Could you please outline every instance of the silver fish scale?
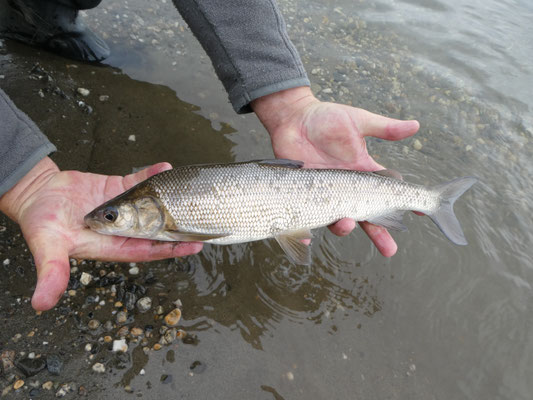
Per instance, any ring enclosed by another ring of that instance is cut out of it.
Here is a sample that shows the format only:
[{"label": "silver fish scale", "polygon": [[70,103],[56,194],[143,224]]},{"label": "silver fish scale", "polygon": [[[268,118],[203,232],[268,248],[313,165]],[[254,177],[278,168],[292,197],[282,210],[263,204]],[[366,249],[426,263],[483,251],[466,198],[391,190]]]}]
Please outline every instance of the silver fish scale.
[{"label": "silver fish scale", "polygon": [[342,170],[326,170],[291,168],[254,163],[238,163],[226,165],[185,166],[161,173],[149,179],[149,185],[158,193],[163,204],[174,219],[180,231],[200,233],[227,234],[224,238],[212,239],[207,242],[222,244],[245,242],[272,237],[281,232],[315,228],[328,225],[344,217],[350,217],[359,221],[368,220],[400,210],[414,210],[425,212],[436,209],[439,204],[439,195],[430,189],[395,179],[370,173]]}]

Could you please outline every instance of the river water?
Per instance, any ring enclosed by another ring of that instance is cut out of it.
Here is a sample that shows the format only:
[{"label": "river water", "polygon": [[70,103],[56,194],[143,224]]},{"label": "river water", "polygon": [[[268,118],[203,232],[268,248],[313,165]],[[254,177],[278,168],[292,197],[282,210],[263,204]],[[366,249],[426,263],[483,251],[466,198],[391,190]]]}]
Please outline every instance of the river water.
[{"label": "river water", "polygon": [[[446,240],[427,217],[407,216],[408,233],[394,234],[400,249],[390,260],[380,256],[360,229],[345,238],[337,238],[324,229],[315,234],[312,267],[291,266],[274,241],[222,247],[207,246],[200,255],[188,258],[189,269],[168,274],[183,305],[183,328],[198,335],[200,344],[152,354],[141,362],[146,374],[116,380],[135,389],[149,389],[145,396],[162,398],[275,399],[530,399],[533,392],[533,314],[530,309],[533,298],[532,158],[533,106],[533,4],[528,0],[483,1],[389,0],[281,0],[281,5],[293,40],[301,54],[316,94],[322,99],[346,103],[395,118],[417,118],[422,126],[416,137],[396,144],[369,139],[369,151],[381,163],[402,172],[406,180],[434,185],[464,175],[477,176],[480,181],[455,206],[470,245],[458,248]],[[224,162],[273,157],[268,136],[254,115],[238,116],[234,114],[205,54],[168,0],[147,6],[140,0],[105,2],[87,16],[92,26],[106,37],[114,52],[108,63],[131,78],[172,89],[180,100],[195,105],[178,118],[188,119],[193,114],[209,121],[184,139],[170,124],[161,135],[168,147],[162,154],[155,149],[142,159],[128,160],[132,167],[165,160],[175,164]],[[94,170],[123,173],[108,154]],[[164,374],[174,377],[170,384],[155,385]],[[190,366],[193,359],[201,362],[196,370]]]}]

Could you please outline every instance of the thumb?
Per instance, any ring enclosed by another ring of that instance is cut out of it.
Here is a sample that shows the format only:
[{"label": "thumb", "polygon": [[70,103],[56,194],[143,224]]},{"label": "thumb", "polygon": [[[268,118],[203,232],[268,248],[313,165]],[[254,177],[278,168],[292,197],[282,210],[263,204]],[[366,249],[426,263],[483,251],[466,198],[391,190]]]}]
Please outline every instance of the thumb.
[{"label": "thumb", "polygon": [[37,285],[32,300],[32,305],[35,310],[49,310],[55,306],[67,288],[70,272],[70,267],[67,249],[54,237],[47,235],[41,235],[28,243],[31,251],[34,256],[37,272]]},{"label": "thumb", "polygon": [[420,126],[418,121],[414,120],[408,120],[406,121],[389,118],[360,109],[356,109],[355,121],[360,121],[359,127],[363,136],[370,136],[388,140],[400,140],[411,136],[417,132]]},{"label": "thumb", "polygon": [[131,174],[125,176],[123,181],[124,187],[126,190],[143,181],[147,179],[152,176],[164,171],[172,169],[172,165],[166,162],[161,162],[163,163],[158,163],[151,166],[145,168],[135,173]]}]

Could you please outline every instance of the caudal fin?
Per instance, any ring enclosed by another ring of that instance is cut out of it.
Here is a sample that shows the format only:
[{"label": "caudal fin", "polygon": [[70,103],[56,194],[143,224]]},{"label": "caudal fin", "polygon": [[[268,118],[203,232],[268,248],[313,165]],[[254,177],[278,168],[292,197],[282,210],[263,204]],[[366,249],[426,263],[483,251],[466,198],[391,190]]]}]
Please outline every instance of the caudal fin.
[{"label": "caudal fin", "polygon": [[428,215],[450,241],[458,245],[466,245],[467,242],[459,222],[456,217],[453,210],[453,206],[456,200],[474,184],[477,182],[477,178],[473,177],[462,177],[441,185],[432,188],[440,192],[440,197],[441,199],[440,206],[435,213]]}]

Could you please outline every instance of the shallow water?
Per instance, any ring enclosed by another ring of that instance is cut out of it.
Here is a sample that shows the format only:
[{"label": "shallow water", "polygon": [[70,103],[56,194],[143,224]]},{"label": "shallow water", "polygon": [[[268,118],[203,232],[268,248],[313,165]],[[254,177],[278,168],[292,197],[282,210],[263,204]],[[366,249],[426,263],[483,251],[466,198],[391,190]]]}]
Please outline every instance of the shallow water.
[{"label": "shallow water", "polygon": [[[223,247],[207,246],[200,255],[189,258],[190,269],[168,273],[169,282],[175,281],[175,295],[183,301],[183,328],[198,335],[200,343],[136,358],[129,373],[117,380],[150,397],[213,398],[303,399],[342,398],[530,399],[533,388],[533,318],[529,308],[532,299],[533,269],[531,213],[533,73],[532,6],[527,0],[474,2],[417,0],[347,1],[280,1],[293,39],[301,53],[315,90],[322,99],[347,103],[396,118],[417,118],[422,128],[416,136],[423,148],[414,150],[414,138],[398,144],[369,140],[370,152],[383,164],[400,170],[408,181],[432,185],[463,175],[476,175],[481,181],[457,203],[456,210],[470,245],[461,248],[448,242],[427,218],[407,216],[408,233],[394,234],[400,248],[392,259],[382,258],[359,229],[346,238],[338,238],[321,229],[313,243],[313,267],[292,266],[273,241]],[[272,157],[268,136],[254,116],[235,116],[205,54],[168,1],[148,7],[138,0],[127,2],[106,2],[88,15],[93,27],[104,33],[114,52],[108,63],[133,79],[151,84],[154,91],[173,95],[197,107],[176,107],[168,120],[157,115],[161,134],[153,139],[164,144],[133,160],[111,154],[93,161],[92,170],[124,173],[125,165],[137,166],[164,160],[177,165],[195,162],[222,162]],[[142,108],[145,83],[123,89],[130,96],[137,94]],[[159,384],[162,375],[173,375],[171,383]],[[174,132],[173,125],[184,131],[191,125],[194,121],[194,132]],[[150,124],[150,114],[142,116],[143,123]],[[150,147],[151,137],[140,141]],[[193,367],[193,361],[201,361],[201,368]],[[142,366],[147,375],[135,374]],[[320,92],[326,88],[334,89],[332,94]],[[120,168],[112,161],[120,157]]]}]

